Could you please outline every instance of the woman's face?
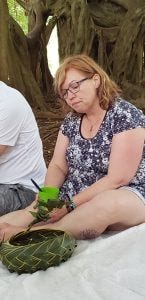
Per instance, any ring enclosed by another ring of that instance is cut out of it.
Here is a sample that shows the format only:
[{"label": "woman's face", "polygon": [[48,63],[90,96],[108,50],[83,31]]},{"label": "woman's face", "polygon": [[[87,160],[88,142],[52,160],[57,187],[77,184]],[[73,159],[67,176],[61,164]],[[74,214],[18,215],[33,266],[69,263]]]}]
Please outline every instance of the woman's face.
[{"label": "woman's face", "polygon": [[97,96],[97,90],[100,84],[100,78],[98,74],[94,74],[93,76],[88,76],[77,70],[72,68],[67,71],[65,80],[62,86],[61,93],[61,98],[74,110],[79,113],[87,113],[88,111],[98,107],[99,103],[99,100]]}]

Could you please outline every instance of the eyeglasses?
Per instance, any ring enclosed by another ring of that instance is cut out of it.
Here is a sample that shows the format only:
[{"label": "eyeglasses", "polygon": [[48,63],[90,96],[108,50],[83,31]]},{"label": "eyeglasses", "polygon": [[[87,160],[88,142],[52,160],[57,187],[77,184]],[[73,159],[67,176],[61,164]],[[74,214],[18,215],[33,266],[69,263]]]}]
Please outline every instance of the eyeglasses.
[{"label": "eyeglasses", "polygon": [[61,90],[61,93],[60,98],[64,100],[66,100],[68,96],[68,91],[69,91],[74,94],[78,92],[79,92],[81,83],[87,80],[92,78],[93,76],[89,77],[87,77],[82,79],[78,81],[71,81],[69,84],[68,88],[66,89]]}]

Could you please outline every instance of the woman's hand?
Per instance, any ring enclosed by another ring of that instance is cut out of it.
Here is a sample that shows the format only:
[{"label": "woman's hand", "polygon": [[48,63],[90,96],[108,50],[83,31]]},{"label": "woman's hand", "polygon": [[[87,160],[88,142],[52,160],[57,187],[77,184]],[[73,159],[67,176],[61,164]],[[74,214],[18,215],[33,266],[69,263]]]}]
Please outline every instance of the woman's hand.
[{"label": "woman's hand", "polygon": [[6,223],[0,223],[0,241],[5,241],[12,237],[14,235],[26,229],[23,228],[25,227],[13,225]]},{"label": "woman's hand", "polygon": [[51,223],[53,223],[61,219],[62,218],[68,213],[66,208],[64,205],[63,207],[59,209],[60,208],[54,208],[50,214],[51,219],[48,221]]},{"label": "woman's hand", "polygon": [[61,207],[63,208],[55,208],[51,211],[49,215],[51,217],[46,221],[41,221],[35,224],[31,227],[31,230],[33,230],[33,228],[41,226],[45,226],[46,224],[53,223],[58,221],[65,216],[68,212],[65,206]]}]

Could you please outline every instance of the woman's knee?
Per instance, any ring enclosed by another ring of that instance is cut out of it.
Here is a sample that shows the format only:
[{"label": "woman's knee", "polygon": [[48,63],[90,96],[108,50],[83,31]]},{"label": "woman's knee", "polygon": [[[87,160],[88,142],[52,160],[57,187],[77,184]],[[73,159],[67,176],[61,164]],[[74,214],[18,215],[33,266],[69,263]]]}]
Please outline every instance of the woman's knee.
[{"label": "woman's knee", "polygon": [[96,205],[96,209],[101,211],[106,211],[108,213],[112,213],[110,214],[117,212],[115,211],[119,209],[119,207],[123,206],[122,199],[117,195],[116,190],[108,190],[99,194],[91,200],[94,205],[95,207]]},{"label": "woman's knee", "polygon": [[91,200],[94,205],[93,209],[96,211],[97,215],[100,215],[105,220],[106,218],[106,223],[111,224],[117,221],[122,218],[129,208],[130,207],[134,205],[130,200],[128,201],[125,200],[125,196],[122,192],[120,193],[119,194],[118,190],[110,190],[103,192],[98,195]]},{"label": "woman's knee", "polygon": [[132,192],[129,191],[124,189],[118,189],[116,190],[106,191],[100,194],[96,197],[96,204],[98,201],[98,206],[100,206],[100,209],[104,210],[106,214],[106,216],[110,217],[111,223],[120,221],[129,224],[137,224],[145,221],[145,206],[141,199]]}]

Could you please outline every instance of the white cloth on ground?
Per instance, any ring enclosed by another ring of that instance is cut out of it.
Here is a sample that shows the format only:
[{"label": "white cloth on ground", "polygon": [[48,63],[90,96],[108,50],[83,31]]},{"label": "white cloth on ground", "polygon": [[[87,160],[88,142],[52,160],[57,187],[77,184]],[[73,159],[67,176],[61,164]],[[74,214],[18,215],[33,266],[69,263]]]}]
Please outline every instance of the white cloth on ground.
[{"label": "white cloth on ground", "polygon": [[45,271],[39,271],[35,273],[18,275],[15,273],[10,273],[0,262],[0,300],[20,300],[33,300],[31,299],[39,300],[41,299],[46,300],[50,299],[55,300],[112,300],[145,300],[145,224],[143,224],[118,233],[111,234],[105,234],[94,240],[90,241],[79,241],[72,257],[64,263],[59,266],[50,268]]}]

